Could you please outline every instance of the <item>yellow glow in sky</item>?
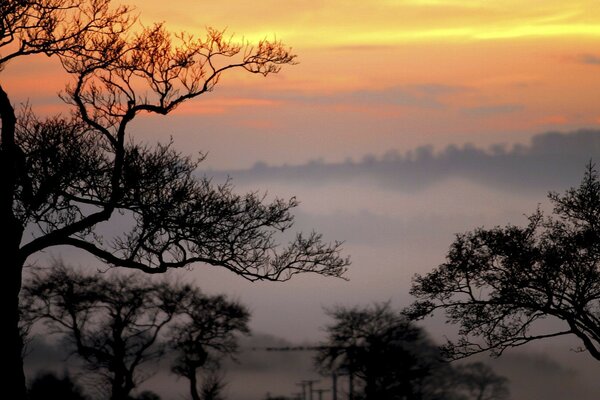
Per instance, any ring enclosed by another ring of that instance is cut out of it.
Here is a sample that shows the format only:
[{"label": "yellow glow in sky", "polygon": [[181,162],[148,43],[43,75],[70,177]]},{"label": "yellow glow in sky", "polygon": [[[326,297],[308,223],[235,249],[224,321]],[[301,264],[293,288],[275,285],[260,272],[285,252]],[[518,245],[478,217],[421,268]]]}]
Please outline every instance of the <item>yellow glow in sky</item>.
[{"label": "yellow glow in sky", "polygon": [[[331,137],[331,147],[323,146],[324,152],[343,154],[340,143],[353,143],[357,147],[380,149],[411,146],[423,143],[442,143],[467,141],[486,143],[525,138],[538,132],[597,126],[600,114],[595,99],[600,88],[600,3],[592,0],[496,0],[381,0],[371,1],[321,0],[257,1],[227,0],[219,2],[178,1],[168,12],[161,1],[137,1],[143,20],[164,19],[172,28],[201,32],[207,26],[223,27],[250,40],[276,36],[292,47],[299,57],[300,64],[283,70],[277,77],[259,81],[243,75],[235,75],[223,81],[224,89],[215,96],[232,96],[243,88],[244,96],[273,97],[277,106],[252,107],[241,120],[259,121],[281,135],[288,131],[300,132],[310,138],[320,132]],[[233,118],[246,111],[232,106],[230,111]],[[297,117],[300,123],[296,128],[288,127]],[[303,121],[314,121],[305,127]]]},{"label": "yellow glow in sky", "polygon": [[[251,41],[275,37],[291,47],[298,56],[299,65],[285,67],[279,74],[264,79],[239,71],[225,74],[214,92],[186,104],[176,111],[175,117],[199,119],[183,126],[182,130],[204,130],[220,134],[197,146],[213,149],[223,145],[218,139],[230,131],[230,143],[260,143],[257,137],[277,137],[284,149],[269,153],[273,163],[285,162],[296,156],[299,162],[311,158],[315,145],[308,146],[304,154],[297,142],[292,156],[285,146],[288,140],[318,142],[324,158],[369,152],[380,153],[392,148],[408,148],[427,143],[438,145],[469,142],[483,144],[522,141],[541,131],[597,127],[600,122],[600,109],[597,105],[597,94],[600,88],[600,2],[588,0],[468,0],[305,0],[223,1],[174,0],[167,4],[161,0],[124,0],[136,7],[143,25],[164,21],[171,30],[202,35],[208,25]],[[48,58],[40,57],[8,66],[0,77],[8,90],[24,92],[21,98],[39,109],[54,111],[57,107],[56,93],[67,82],[58,65],[48,68]],[[244,150],[242,166],[267,157]],[[43,77],[32,82],[30,70]]]},{"label": "yellow glow in sky", "polygon": [[476,40],[505,39],[540,36],[562,37],[566,36],[595,37],[600,36],[600,7],[596,1],[567,1],[537,0],[525,2],[509,0],[499,1],[446,1],[440,0],[368,1],[344,1],[340,0],[318,1],[261,1],[257,2],[229,1],[209,3],[184,0],[176,3],[180,6],[166,13],[162,2],[137,0],[138,5],[145,19],[157,16],[178,28],[189,30],[202,29],[205,25],[226,26],[250,39],[255,39],[275,34],[298,47],[320,47],[324,46],[401,44],[412,41]]}]

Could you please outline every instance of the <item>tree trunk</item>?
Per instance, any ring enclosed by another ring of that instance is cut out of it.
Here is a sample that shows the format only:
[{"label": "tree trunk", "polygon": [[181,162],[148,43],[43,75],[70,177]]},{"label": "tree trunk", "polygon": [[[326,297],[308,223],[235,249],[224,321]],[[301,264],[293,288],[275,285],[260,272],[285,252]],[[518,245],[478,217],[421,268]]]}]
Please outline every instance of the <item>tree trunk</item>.
[{"label": "tree trunk", "polygon": [[198,392],[197,385],[197,379],[196,372],[195,370],[193,371],[189,371],[191,372],[187,376],[190,382],[190,394],[193,400],[201,400],[201,398]]},{"label": "tree trunk", "polygon": [[332,375],[332,400],[338,400],[337,395],[337,376],[336,372],[333,372]]},{"label": "tree trunk", "polygon": [[118,314],[113,329],[113,341],[112,345],[114,354],[113,355],[113,374],[111,400],[127,400],[131,391],[133,388],[128,381],[128,370],[125,364],[125,344],[122,337],[124,326]]},{"label": "tree trunk", "polygon": [[[17,254],[20,237],[15,230],[9,230],[3,215],[1,219],[0,250],[2,261],[3,276],[0,280],[0,290],[3,294],[0,309],[4,320],[3,325],[5,336],[0,364],[3,370],[1,382],[3,393],[11,393],[11,398],[21,400],[26,398],[26,386],[23,365],[23,340],[20,329],[19,295],[21,287],[22,262],[18,258]],[[16,242],[17,246],[12,246]],[[14,236],[10,237],[12,232]]]},{"label": "tree trunk", "polygon": [[348,396],[349,400],[354,400],[354,377],[353,372],[351,369],[349,372],[349,378],[348,383],[349,387],[348,392]]},{"label": "tree trunk", "polygon": [[19,174],[18,167],[18,149],[15,143],[15,133],[16,117],[7,95],[0,85],[0,119],[1,123],[0,168],[0,251],[2,274],[0,281],[0,289],[2,296],[0,310],[4,323],[5,339],[3,355],[1,359],[3,373],[0,382],[4,393],[10,393],[13,399],[22,400],[26,399],[26,388],[22,357],[23,349],[23,340],[19,326],[20,319],[19,304],[19,294],[21,289],[23,260],[19,252],[23,231],[23,227],[14,214],[13,207]]},{"label": "tree trunk", "polygon": [[125,377],[125,373],[116,373],[114,379],[112,383],[111,392],[111,400],[126,400],[130,399],[130,394],[133,389],[133,386],[128,385]]}]

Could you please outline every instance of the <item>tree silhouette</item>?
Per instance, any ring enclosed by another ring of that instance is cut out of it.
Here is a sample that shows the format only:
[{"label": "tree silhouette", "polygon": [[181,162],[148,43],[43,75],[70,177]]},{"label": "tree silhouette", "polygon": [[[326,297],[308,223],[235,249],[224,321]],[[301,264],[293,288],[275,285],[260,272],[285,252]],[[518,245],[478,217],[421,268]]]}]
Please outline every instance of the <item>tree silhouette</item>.
[{"label": "tree silhouette", "polygon": [[340,374],[352,376],[356,385],[354,397],[368,400],[405,399],[421,398],[424,388],[436,369],[442,367],[436,349],[423,332],[400,314],[393,311],[387,303],[362,308],[358,307],[350,308],[339,307],[328,311],[329,315],[334,319],[334,323],[327,327],[329,338],[317,355],[315,360],[322,373],[327,373],[331,371]]},{"label": "tree silhouette", "polygon": [[[73,246],[91,254],[110,265],[157,273],[198,263],[223,267],[249,280],[285,280],[299,272],[312,272],[323,275],[341,276],[350,262],[340,256],[340,243],[324,244],[319,234],[297,235],[287,248],[278,249],[275,233],[291,229],[293,222],[291,211],[297,204],[297,200],[265,202],[263,197],[255,193],[235,195],[230,184],[213,185],[208,178],[198,178],[193,173],[199,161],[179,154],[168,145],[139,145],[127,134],[130,123],[141,113],[167,114],[182,103],[212,90],[225,72],[234,68],[264,75],[278,72],[281,65],[294,64],[295,56],[279,42],[262,41],[254,45],[236,43],[221,31],[210,28],[202,39],[184,33],[172,35],[161,24],[132,30],[135,20],[127,7],[112,7],[110,0],[13,0],[0,2],[0,68],[29,54],[41,53],[56,56],[73,79],[61,97],[75,109],[73,116],[39,119],[28,109],[16,115],[6,90],[0,85],[0,148],[0,250],[4,272],[1,287],[5,297],[1,310],[5,318],[7,355],[1,359],[6,374],[3,387],[18,399],[25,399],[25,385],[21,355],[23,345],[20,333],[18,301],[23,267],[31,255],[54,246]],[[97,227],[121,213],[133,224],[119,236],[103,238]]]},{"label": "tree silhouette", "polygon": [[[196,346],[200,345],[226,353],[236,348],[234,331],[247,330],[248,313],[243,307],[220,296],[204,296],[199,290],[187,285],[177,285],[164,282],[153,283],[143,279],[138,275],[104,277],[97,275],[84,275],[62,266],[56,266],[46,273],[36,273],[24,288],[24,296],[31,299],[24,314],[30,319],[45,321],[51,332],[62,334],[90,373],[105,387],[113,400],[125,400],[129,398],[131,391],[149,376],[147,365],[164,357],[166,348],[173,347],[180,352],[175,365],[189,367],[184,361],[199,359]],[[194,380],[196,370],[204,365],[205,356],[201,365],[193,364]],[[184,338],[188,340],[183,348]],[[184,377],[192,379],[187,373]]]},{"label": "tree silhouette", "polygon": [[[214,369],[207,372],[204,377],[200,389],[200,393],[198,399],[205,400],[224,400],[225,398],[223,392],[227,384],[224,380],[223,376],[219,374],[217,370]],[[191,398],[195,399],[194,397]]]},{"label": "tree silhouette", "polygon": [[337,375],[351,375],[354,385],[352,398],[356,399],[373,400],[505,400],[508,394],[507,379],[496,375],[487,365],[480,363],[462,365],[455,368],[441,356],[440,350],[427,336],[423,329],[416,326],[400,312],[394,312],[388,303],[377,303],[366,307],[338,307],[328,312],[335,322],[327,327],[328,339],[319,349],[315,361],[321,373],[328,374],[333,372]]},{"label": "tree silhouette", "polygon": [[[193,296],[185,301],[180,311],[180,317],[170,331],[170,347],[176,355],[172,368],[173,373],[189,380],[190,386],[190,394],[193,400],[199,400],[218,399],[225,385],[222,378],[218,373],[221,358],[226,355],[231,355],[238,350],[237,333],[249,333],[248,325],[249,313],[246,308],[221,296],[204,297],[200,296]],[[198,384],[198,375],[202,371],[202,383]]]},{"label": "tree silhouette", "polygon": [[[566,335],[575,335],[581,340],[583,347],[593,358],[600,359],[600,182],[594,165],[589,163],[579,187],[569,189],[564,194],[550,193],[549,198],[553,205],[553,216],[547,217],[539,210],[529,217],[529,224],[524,227],[511,226],[479,229],[457,236],[449,251],[446,262],[427,275],[416,277],[411,291],[418,299],[407,312],[412,318],[422,318],[439,309],[444,310],[449,321],[460,326],[460,340],[447,343],[446,350],[451,357],[458,358],[490,350],[495,355],[499,355],[508,348],[522,345],[534,340]],[[564,326],[554,329],[537,325],[538,321],[548,317],[561,322]]]},{"label": "tree silhouette", "polygon": [[110,7],[111,0],[8,0],[0,3],[0,70],[4,67],[6,63],[16,58],[28,55],[41,53],[47,55],[70,52],[79,52],[89,46],[92,39],[98,37],[112,37],[128,30],[136,18],[131,17],[130,8],[126,6]]}]

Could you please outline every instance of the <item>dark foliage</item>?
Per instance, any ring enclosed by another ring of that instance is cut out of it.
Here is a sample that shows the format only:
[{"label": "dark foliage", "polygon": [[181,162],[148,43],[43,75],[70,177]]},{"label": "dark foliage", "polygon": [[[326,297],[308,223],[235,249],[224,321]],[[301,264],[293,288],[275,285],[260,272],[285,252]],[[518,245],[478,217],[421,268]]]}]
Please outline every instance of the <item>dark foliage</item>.
[{"label": "dark foliage", "polygon": [[[61,266],[56,266],[46,273],[36,273],[23,289],[23,296],[30,299],[24,313],[30,321],[40,320],[46,323],[51,332],[61,334],[71,346],[74,353],[83,361],[88,373],[87,378],[93,377],[113,400],[128,399],[132,390],[150,375],[152,363],[164,357],[166,348],[174,348],[178,353],[176,365],[183,370],[180,374],[195,382],[196,371],[205,366],[209,353],[217,361],[217,354],[227,354],[234,351],[237,346],[235,332],[247,332],[248,313],[241,305],[229,301],[222,296],[205,296],[197,289],[187,285],[179,285],[163,282],[151,282],[137,275],[107,277],[99,275],[85,275]],[[207,349],[199,355],[199,349]]]},{"label": "dark foliage", "polygon": [[316,363],[322,373],[334,372],[338,375],[351,375],[355,381],[354,398],[369,400],[391,400],[412,399],[416,400],[453,399],[459,400],[480,399],[479,395],[490,393],[490,397],[480,397],[487,399],[505,399],[508,392],[506,388],[506,380],[496,375],[488,368],[483,365],[469,365],[455,369],[441,357],[438,347],[433,344],[422,329],[416,326],[401,314],[392,310],[387,302],[369,307],[339,308],[329,311],[334,323],[326,328],[330,338],[323,345],[316,358]]},{"label": "dark foliage", "polygon": [[245,307],[222,296],[203,297],[199,296],[191,296],[181,306],[178,319],[170,331],[170,348],[176,356],[172,368],[173,373],[189,380],[190,386],[190,394],[193,400],[208,399],[219,400],[225,385],[223,378],[219,373],[220,361],[224,356],[233,355],[238,349],[237,335],[250,333],[248,328],[249,312]]},{"label": "dark foliage", "polygon": [[[554,207],[552,216],[547,217],[539,210],[529,217],[529,224],[524,227],[513,226],[479,229],[457,236],[449,251],[446,262],[427,275],[415,277],[412,292],[418,299],[406,313],[413,318],[422,318],[439,309],[444,311],[449,321],[460,326],[460,340],[447,343],[446,350],[451,357],[458,358],[489,350],[496,356],[508,348],[522,345],[534,340],[564,335],[575,335],[581,340],[584,350],[600,361],[600,182],[594,166],[590,164],[579,187],[568,189],[565,194],[550,193],[549,198]],[[564,323],[562,327],[551,331],[536,325],[538,321],[549,317]]]},{"label": "dark foliage", "polygon": [[32,381],[28,392],[29,400],[46,400],[50,399],[71,400],[86,400],[87,398],[82,394],[82,390],[76,383],[72,381],[70,377],[66,372],[62,378],[60,378],[51,372],[41,372]]},{"label": "dark foliage", "polygon": [[[16,399],[25,399],[25,384],[21,355],[23,346],[19,324],[19,296],[23,267],[31,255],[54,246],[72,246],[92,254],[109,265],[157,273],[198,263],[223,267],[249,280],[287,280],[296,273],[311,272],[328,276],[342,276],[350,261],[340,255],[341,243],[325,244],[318,233],[297,234],[287,247],[279,247],[276,235],[293,226],[291,211],[297,204],[295,199],[266,202],[263,196],[253,193],[243,195],[235,194],[230,184],[214,185],[208,178],[196,178],[193,173],[198,162],[173,150],[170,145],[148,145],[136,143],[128,133],[129,124],[141,113],[167,114],[182,103],[214,89],[224,73],[232,69],[242,69],[255,74],[266,75],[278,72],[282,65],[295,64],[295,55],[280,42],[264,40],[253,45],[236,43],[222,32],[208,27],[205,37],[197,38],[185,33],[170,34],[162,24],[140,27],[127,7],[113,6],[111,0],[9,0],[0,2],[0,70],[9,62],[15,62],[32,53],[58,57],[72,80],[61,97],[74,108],[72,115],[39,119],[28,110],[16,114],[6,89],[0,85],[0,169],[0,251],[5,275],[0,287],[8,300],[1,304],[7,328],[7,355],[2,361],[5,370],[12,374],[6,382]],[[126,215],[133,224],[115,237],[102,237],[98,228],[119,214]]]}]

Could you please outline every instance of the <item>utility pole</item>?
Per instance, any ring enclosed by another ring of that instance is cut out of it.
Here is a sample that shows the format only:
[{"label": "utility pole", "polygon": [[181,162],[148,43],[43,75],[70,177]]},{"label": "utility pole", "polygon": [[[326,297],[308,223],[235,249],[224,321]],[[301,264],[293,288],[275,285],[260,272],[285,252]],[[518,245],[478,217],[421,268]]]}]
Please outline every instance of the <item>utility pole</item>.
[{"label": "utility pole", "polygon": [[332,373],[332,400],[337,400],[337,375],[335,371],[333,372]]},{"label": "utility pole", "polygon": [[303,400],[307,400],[306,395],[306,381],[301,381],[301,382],[296,384],[297,386],[301,386],[302,390],[301,396],[302,395],[301,399]]},{"label": "utility pole", "polygon": [[309,400],[313,400],[313,384],[319,382],[318,380],[306,380],[302,382],[304,382],[307,384],[309,391],[308,389],[309,396]]},{"label": "utility pole", "polygon": [[323,400],[323,398],[322,397],[323,393],[331,391],[328,389],[316,389],[315,391],[318,395],[318,400]]},{"label": "utility pole", "polygon": [[353,373],[352,371],[349,371],[349,400],[354,400],[354,386],[353,382],[354,378]]}]

